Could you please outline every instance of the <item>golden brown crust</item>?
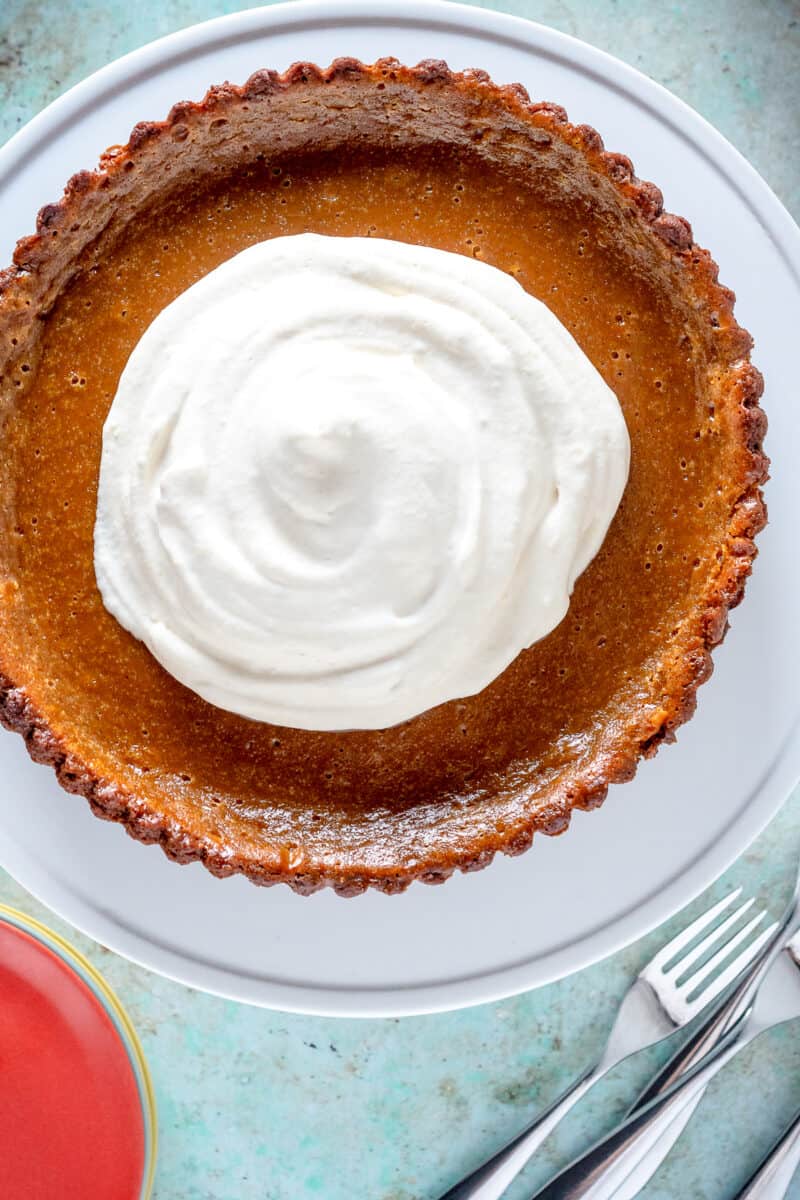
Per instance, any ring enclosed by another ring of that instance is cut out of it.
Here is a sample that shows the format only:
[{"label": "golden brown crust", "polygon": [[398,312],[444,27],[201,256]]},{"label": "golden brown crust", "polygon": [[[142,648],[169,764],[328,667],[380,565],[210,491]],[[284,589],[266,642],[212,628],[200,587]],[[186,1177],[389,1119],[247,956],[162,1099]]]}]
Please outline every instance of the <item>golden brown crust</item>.
[{"label": "golden brown crust", "polygon": [[226,121],[224,114],[237,106],[269,104],[275,94],[346,80],[382,88],[388,79],[417,89],[456,88],[473,94],[478,105],[489,98],[534,130],[540,144],[560,139],[581,153],[590,169],[609,180],[643,224],[657,235],[717,332],[718,371],[736,417],[735,436],[741,445],[739,495],[732,507],[718,571],[693,612],[693,644],[678,657],[666,661],[662,716],[657,729],[642,740],[633,714],[624,738],[592,762],[577,781],[528,814],[526,824],[503,833],[481,834],[460,855],[448,849],[412,863],[367,871],[322,869],[306,872],[264,865],[258,858],[227,850],[149,809],[146,802],[108,779],[100,778],[65,747],[19,685],[0,672],[0,722],[24,736],[31,758],[53,767],[63,788],[87,797],[95,815],[122,823],[134,839],[159,843],[170,858],[181,863],[199,860],[217,877],[240,872],[262,886],[283,882],[304,895],[330,885],[341,895],[356,895],[371,886],[388,893],[402,892],[415,878],[434,885],[443,882],[456,870],[477,870],[489,864],[497,850],[514,856],[528,849],[535,833],[558,834],[567,829],[572,808],[590,809],[601,805],[610,783],[632,779],[640,757],[653,755],[695,711],[697,689],[712,673],[710,650],[725,637],[728,613],[740,600],[756,553],[754,538],[767,521],[760,486],[767,478],[768,461],[761,448],[767,421],[759,405],[763,379],[749,361],[751,338],[734,320],[734,293],[718,284],[717,267],[708,253],[693,242],[691,228],[683,218],[664,212],[659,188],[637,179],[626,156],[605,151],[600,137],[590,126],[572,126],[558,104],[532,103],[522,85],[495,86],[484,71],[451,72],[445,63],[429,59],[410,69],[389,58],[368,66],[343,57],[324,70],[311,63],[296,63],[283,74],[258,71],[240,88],[227,83],[210,89],[203,101],[176,104],[164,122],[137,124],[127,145],[107,149],[96,171],[81,171],[68,182],[62,200],[40,210],[35,234],[18,242],[11,267],[0,273],[0,355],[14,361],[15,328],[22,325],[34,301],[44,312],[64,281],[58,269],[61,250],[95,204],[110,204],[114,188],[124,195],[125,181],[159,140],[183,141],[191,128]]}]

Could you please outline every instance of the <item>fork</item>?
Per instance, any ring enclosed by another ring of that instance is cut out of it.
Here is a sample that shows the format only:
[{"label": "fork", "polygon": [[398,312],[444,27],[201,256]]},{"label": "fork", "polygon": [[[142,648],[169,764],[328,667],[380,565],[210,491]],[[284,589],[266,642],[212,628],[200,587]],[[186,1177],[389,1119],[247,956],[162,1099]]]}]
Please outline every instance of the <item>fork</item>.
[{"label": "fork", "polygon": [[[534,1194],[536,1200],[632,1200],[650,1179],[683,1130],[712,1078],[743,1046],[771,1026],[800,1016],[799,968],[800,964],[800,906],[797,893],[790,909],[779,924],[781,932],[724,1003],[710,1025],[717,1028],[717,1042],[694,1069],[689,1069],[672,1085],[626,1119],[624,1123]],[[780,988],[780,974],[791,983],[785,994]]]},{"label": "fork", "polygon": [[[686,1075],[712,1051],[722,1037],[746,1012],[754,1001],[759,983],[769,971],[768,962],[758,962],[754,960],[754,964],[728,996],[725,1001],[676,1052],[638,1097],[629,1110],[628,1115],[647,1106],[652,1100],[668,1091],[679,1078]],[[769,961],[784,947],[800,969],[800,957],[795,952],[794,934],[800,915],[800,872],[798,872],[793,893],[779,921],[780,933],[775,939],[775,944],[766,951],[762,958]]]},{"label": "fork", "polygon": [[[762,910],[733,932],[754,902],[754,897],[746,900],[714,924],[740,897],[743,889],[737,888],[708,910],[665,945],[641,971],[624,997],[600,1059],[571,1085],[549,1108],[502,1149],[442,1196],[439,1200],[497,1200],[565,1115],[602,1076],[630,1055],[659,1042],[687,1024],[721,994],[752,964],[780,926],[776,921],[745,945],[767,914]],[[695,939],[711,926],[710,932],[695,946]],[[702,964],[691,974],[687,974],[698,961]],[[741,945],[741,951],[731,961],[727,961]],[[702,960],[714,950],[707,962]]]}]

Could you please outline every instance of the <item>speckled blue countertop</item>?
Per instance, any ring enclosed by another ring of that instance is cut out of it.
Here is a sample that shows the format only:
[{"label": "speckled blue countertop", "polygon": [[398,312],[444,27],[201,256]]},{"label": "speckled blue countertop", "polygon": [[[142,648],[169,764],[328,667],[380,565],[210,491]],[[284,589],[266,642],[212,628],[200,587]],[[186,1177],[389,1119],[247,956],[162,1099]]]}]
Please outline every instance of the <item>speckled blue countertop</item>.
[{"label": "speckled blue countertop", "polygon": [[[625,986],[685,915],[607,961],[550,987],[503,1002],[455,1013],[390,1021],[323,1020],[257,1010],[192,991],[134,966],[64,925],[0,871],[0,899],[40,918],[73,940],[115,987],[139,1030],[154,1078],[159,1108],[160,1148],[154,1196],[159,1200],[430,1200],[558,1093],[600,1049]],[[490,6],[543,22],[600,46],[658,79],[709,118],[758,168],[796,218],[800,213],[800,84],[800,8],[790,0],[707,0],[702,4],[623,0],[507,0]],[[0,143],[63,90],[106,62],[150,40],[209,17],[251,6],[226,0],[0,0]],[[761,1037],[714,1081],[692,1123],[642,1195],[645,1200],[724,1200],[733,1195],[800,1103],[800,1025],[794,1022]],[[508,1197],[523,1200],[588,1140],[611,1126],[655,1063],[652,1054],[617,1072],[576,1107]],[[788,897],[800,851],[800,789],[755,844],[690,911],[700,911],[735,882],[756,894],[776,913]],[[789,1194],[800,1200],[800,1177]]]}]

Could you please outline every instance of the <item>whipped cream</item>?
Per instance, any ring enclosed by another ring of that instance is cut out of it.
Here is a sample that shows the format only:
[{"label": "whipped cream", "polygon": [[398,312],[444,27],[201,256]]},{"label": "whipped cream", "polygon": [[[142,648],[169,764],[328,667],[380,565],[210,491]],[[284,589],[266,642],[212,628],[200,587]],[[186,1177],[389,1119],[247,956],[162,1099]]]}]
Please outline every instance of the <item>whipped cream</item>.
[{"label": "whipped cream", "polygon": [[629,439],[617,398],[555,316],[510,276],[472,257],[385,240],[304,234],[265,241],[244,250],[193,285],[158,315],[137,344],[123,372],[104,429],[95,536],[95,572],[105,606],[173,676],[213,704],[255,720],[313,730],[373,729],[393,725],[446,701],[477,693],[562,620],[576,579],[601,546],[628,479]]}]

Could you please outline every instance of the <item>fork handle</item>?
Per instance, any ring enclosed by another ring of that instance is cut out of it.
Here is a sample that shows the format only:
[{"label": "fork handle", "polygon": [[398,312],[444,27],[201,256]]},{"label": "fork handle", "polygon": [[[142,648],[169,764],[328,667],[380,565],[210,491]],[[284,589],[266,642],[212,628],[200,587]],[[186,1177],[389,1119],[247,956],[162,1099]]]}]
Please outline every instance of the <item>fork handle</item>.
[{"label": "fork handle", "polygon": [[536,1151],[544,1142],[555,1127],[604,1072],[599,1066],[591,1070],[576,1084],[560,1097],[532,1124],[496,1154],[442,1196],[439,1200],[499,1200]]},{"label": "fork handle", "polygon": [[795,1172],[800,1162],[800,1111],[797,1116],[759,1168],[735,1200],[769,1200],[786,1195]]},{"label": "fork handle", "polygon": [[[610,1196],[635,1195],[656,1170],[676,1141],[711,1079],[743,1044],[743,1023],[739,1023],[719,1042],[706,1065],[685,1076],[672,1090],[657,1097],[647,1107],[638,1110],[619,1127],[535,1194],[534,1200],[606,1200]],[[635,1173],[635,1190],[626,1193],[621,1190],[628,1179],[632,1182]]]}]

